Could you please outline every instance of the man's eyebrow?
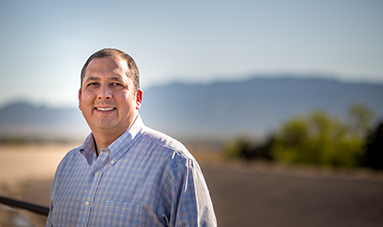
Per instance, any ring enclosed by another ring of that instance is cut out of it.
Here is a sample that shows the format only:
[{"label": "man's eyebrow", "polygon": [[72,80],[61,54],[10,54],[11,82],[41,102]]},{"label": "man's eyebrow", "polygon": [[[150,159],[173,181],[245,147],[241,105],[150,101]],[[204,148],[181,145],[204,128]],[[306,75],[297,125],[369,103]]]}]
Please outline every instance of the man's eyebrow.
[{"label": "man's eyebrow", "polygon": [[89,77],[85,80],[85,82],[90,81],[98,81],[101,79],[97,77],[91,77],[93,76]]},{"label": "man's eyebrow", "polygon": [[[85,83],[91,81],[98,81],[102,80],[98,77],[91,76],[89,77],[84,81]],[[122,83],[125,81],[120,77],[111,77],[106,80],[111,81],[117,81]]]},{"label": "man's eyebrow", "polygon": [[124,82],[122,81],[124,80],[120,77],[111,77],[107,80],[114,81]]}]

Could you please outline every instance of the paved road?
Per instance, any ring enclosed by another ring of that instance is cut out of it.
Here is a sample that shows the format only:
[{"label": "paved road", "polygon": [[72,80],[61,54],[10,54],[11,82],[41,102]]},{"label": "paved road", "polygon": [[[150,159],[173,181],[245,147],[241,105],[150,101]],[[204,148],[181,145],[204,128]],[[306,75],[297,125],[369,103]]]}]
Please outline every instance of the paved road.
[{"label": "paved road", "polygon": [[220,227],[233,226],[252,226],[273,227],[286,226],[335,227],[357,227],[364,226],[375,227],[383,227],[383,180],[379,179],[331,176],[312,174],[305,175],[288,172],[257,170],[246,168],[240,168],[214,167],[204,166],[203,170],[210,189]]}]

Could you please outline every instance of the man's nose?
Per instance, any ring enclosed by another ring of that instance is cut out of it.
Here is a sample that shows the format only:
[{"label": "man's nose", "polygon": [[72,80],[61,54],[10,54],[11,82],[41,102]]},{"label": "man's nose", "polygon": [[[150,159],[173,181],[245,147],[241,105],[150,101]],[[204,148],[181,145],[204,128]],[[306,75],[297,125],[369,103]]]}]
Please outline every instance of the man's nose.
[{"label": "man's nose", "polygon": [[101,86],[98,91],[97,98],[100,99],[110,99],[112,96],[112,94],[110,90],[107,85],[101,85]]}]

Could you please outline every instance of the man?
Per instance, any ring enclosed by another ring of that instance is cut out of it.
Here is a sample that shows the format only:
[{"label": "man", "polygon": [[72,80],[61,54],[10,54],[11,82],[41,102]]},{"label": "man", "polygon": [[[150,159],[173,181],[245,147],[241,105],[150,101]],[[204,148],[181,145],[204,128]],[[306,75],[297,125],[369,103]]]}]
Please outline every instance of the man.
[{"label": "man", "polygon": [[79,91],[79,107],[92,132],[82,145],[70,151],[63,159],[58,167],[51,190],[50,205],[50,211],[47,221],[47,226],[204,226],[216,226],[216,220],[209,192],[200,168],[197,162],[181,143],[161,133],[146,127],[143,123],[138,112],[141,106],[143,93],[139,86],[139,71],[133,59],[125,53],[116,49],[102,49],[89,57],[81,72],[81,87]]}]

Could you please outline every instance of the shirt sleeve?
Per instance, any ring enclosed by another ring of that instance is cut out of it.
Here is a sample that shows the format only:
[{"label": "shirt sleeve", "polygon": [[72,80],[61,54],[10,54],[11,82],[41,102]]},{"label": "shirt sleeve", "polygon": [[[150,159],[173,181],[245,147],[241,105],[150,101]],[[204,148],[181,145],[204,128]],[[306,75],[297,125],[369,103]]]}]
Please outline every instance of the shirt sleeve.
[{"label": "shirt sleeve", "polygon": [[46,227],[54,226],[53,225],[51,219],[51,212],[53,208],[52,204],[50,204],[50,211],[47,218],[46,223]]},{"label": "shirt sleeve", "polygon": [[53,182],[51,186],[50,195],[50,200],[49,213],[46,222],[46,227],[54,226],[53,225],[52,221],[53,205],[54,191],[56,183],[57,183],[57,172],[59,171],[60,163],[56,171]]},{"label": "shirt sleeve", "polygon": [[178,227],[183,226],[191,226],[196,227],[209,226],[217,226],[217,223],[213,207],[208,188],[199,165],[194,159],[185,159],[181,162],[176,164],[166,178],[167,180],[164,189],[167,193],[167,197],[172,201],[169,201],[170,209],[169,225]]}]

